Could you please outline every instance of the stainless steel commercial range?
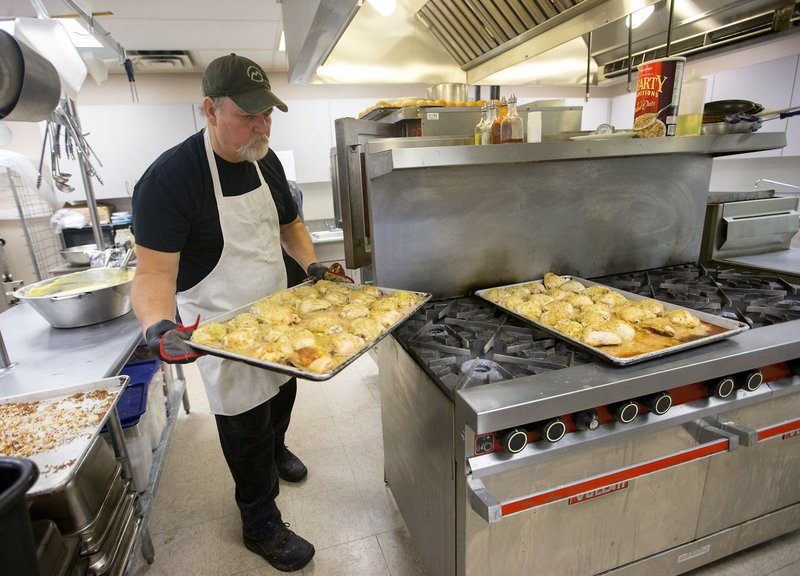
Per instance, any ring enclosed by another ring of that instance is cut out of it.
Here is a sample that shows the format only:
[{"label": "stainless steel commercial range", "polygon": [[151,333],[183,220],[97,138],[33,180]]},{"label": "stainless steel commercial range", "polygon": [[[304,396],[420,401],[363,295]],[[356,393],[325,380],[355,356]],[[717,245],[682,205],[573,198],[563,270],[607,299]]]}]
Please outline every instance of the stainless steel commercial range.
[{"label": "stainless steel commercial range", "polygon": [[[359,120],[337,120],[338,192],[350,267],[365,266],[380,285],[431,292],[434,298],[378,346],[386,478],[427,573],[432,576],[646,574],[678,574],[800,527],[800,288],[778,277],[709,268],[698,264],[713,156],[785,146],[784,134],[474,146],[427,145],[426,139],[375,138],[386,128]],[[623,367],[559,340],[473,294],[481,289],[538,279],[547,271],[576,276],[746,324],[749,329],[731,337]]]}]

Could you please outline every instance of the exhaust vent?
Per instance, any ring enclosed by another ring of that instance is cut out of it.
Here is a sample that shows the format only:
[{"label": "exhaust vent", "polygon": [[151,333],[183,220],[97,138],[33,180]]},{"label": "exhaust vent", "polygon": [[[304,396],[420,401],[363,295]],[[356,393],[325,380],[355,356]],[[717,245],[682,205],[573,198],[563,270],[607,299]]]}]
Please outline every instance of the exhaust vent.
[{"label": "exhaust vent", "polygon": [[[797,29],[800,24],[800,3],[793,8],[774,10],[755,15],[701,34],[697,34],[672,42],[670,48],[670,56],[689,56],[724,47],[736,43],[759,38],[770,34]],[[647,50],[634,53],[631,57],[631,68],[635,70],[643,62],[667,56],[666,43]],[[603,65],[603,76],[608,79],[628,73],[628,57],[609,62]]]},{"label": "exhaust vent", "polygon": [[134,68],[140,71],[189,71],[194,69],[194,64],[188,52],[179,50],[130,50],[125,52],[134,64]]}]

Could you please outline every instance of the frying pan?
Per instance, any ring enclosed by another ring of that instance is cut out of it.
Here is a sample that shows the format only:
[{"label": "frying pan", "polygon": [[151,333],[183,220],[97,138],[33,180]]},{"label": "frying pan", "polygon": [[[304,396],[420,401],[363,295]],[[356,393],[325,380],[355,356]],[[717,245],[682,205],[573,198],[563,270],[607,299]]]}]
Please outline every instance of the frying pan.
[{"label": "frying pan", "polygon": [[0,30],[0,119],[8,121],[31,121],[36,122],[49,119],[59,101],[61,86],[60,77],[54,66],[47,60],[23,43],[19,42],[7,32]]},{"label": "frying pan", "polygon": [[722,100],[705,103],[703,113],[703,123],[723,122],[727,116],[738,114],[754,115],[760,112],[764,109],[762,105],[754,102],[743,100]]}]

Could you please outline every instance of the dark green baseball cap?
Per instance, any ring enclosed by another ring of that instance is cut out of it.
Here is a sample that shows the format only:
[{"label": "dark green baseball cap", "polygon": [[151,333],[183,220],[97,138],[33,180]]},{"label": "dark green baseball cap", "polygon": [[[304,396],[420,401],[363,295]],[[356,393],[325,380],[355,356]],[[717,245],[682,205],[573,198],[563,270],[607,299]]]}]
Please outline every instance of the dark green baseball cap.
[{"label": "dark green baseball cap", "polygon": [[258,114],[270,107],[276,107],[284,112],[288,112],[288,107],[272,92],[269,80],[263,69],[252,60],[233,53],[213,60],[207,67],[203,76],[202,83],[203,95],[210,97],[229,97],[240,109],[249,114]]}]

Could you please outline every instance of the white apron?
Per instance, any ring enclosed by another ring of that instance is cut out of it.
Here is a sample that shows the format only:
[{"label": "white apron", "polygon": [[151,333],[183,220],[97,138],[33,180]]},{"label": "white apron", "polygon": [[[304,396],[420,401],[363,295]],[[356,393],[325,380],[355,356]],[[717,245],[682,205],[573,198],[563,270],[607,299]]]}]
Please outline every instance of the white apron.
[{"label": "white apron", "polygon": [[[182,323],[191,325],[199,314],[202,321],[259,299],[287,287],[285,267],[282,256],[278,215],[272,195],[257,165],[256,169],[261,185],[254,190],[238,196],[224,197],[207,128],[204,133],[204,142],[218,209],[224,244],[220,259],[211,273],[195,286],[177,294],[177,304]],[[254,367],[244,363],[206,355],[196,361],[203,380],[212,413],[229,416],[242,413],[268,400],[275,395],[290,376]]]}]

